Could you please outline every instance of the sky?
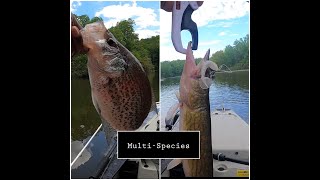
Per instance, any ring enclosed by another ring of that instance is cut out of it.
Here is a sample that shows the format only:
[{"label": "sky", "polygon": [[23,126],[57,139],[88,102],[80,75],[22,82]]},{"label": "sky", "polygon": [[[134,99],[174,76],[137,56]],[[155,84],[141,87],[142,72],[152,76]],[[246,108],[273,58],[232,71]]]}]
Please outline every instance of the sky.
[{"label": "sky", "polygon": [[135,33],[138,33],[139,39],[148,38],[156,35],[160,35],[160,29],[159,6],[160,8],[159,1],[71,1],[71,12],[79,16],[82,15],[88,15],[90,19],[96,16],[102,18],[106,27],[109,28],[116,25],[116,23],[122,20],[126,20],[130,18],[134,20],[136,25],[134,27]]},{"label": "sky", "polygon": [[[172,13],[159,9],[160,5],[159,1],[73,1],[71,5],[71,11],[77,15],[88,15],[90,19],[95,16],[102,17],[107,28],[115,26],[117,22],[130,18],[134,20],[136,24],[134,28],[135,32],[139,34],[139,39],[146,38],[157,35],[160,35],[160,61],[168,61],[180,59],[185,59],[185,55],[175,51],[171,39]],[[193,53],[195,58],[202,58],[207,50],[210,49],[211,55],[217,51],[222,50],[228,45],[232,45],[235,40],[245,37],[249,32],[249,13],[250,5],[246,1],[248,0],[205,0],[202,6],[193,12],[192,17],[193,21],[198,25],[198,50],[194,50]],[[188,42],[191,41],[191,34],[185,30],[181,32],[182,44],[186,48]]]},{"label": "sky", "polygon": [[[207,0],[198,9],[194,11],[191,17],[198,27],[198,49],[193,51],[194,58],[203,58],[207,50],[210,49],[211,55],[216,51],[223,50],[228,45],[232,45],[235,40],[245,37],[249,32],[249,4],[244,0]],[[171,32],[172,14],[161,9],[160,14],[160,61],[174,60],[179,59],[183,60],[187,57],[183,54],[176,52],[171,41]],[[184,29],[181,33],[182,44],[185,49],[187,46],[188,42],[192,40],[190,32]]]}]

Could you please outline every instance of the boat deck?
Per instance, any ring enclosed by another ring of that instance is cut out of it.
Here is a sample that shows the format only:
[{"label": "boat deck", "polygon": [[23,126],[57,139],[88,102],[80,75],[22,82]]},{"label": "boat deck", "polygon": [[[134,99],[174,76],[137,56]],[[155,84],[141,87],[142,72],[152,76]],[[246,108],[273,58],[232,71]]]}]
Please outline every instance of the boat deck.
[{"label": "boat deck", "polygon": [[[221,153],[227,157],[247,162],[249,162],[249,125],[239,116],[233,111],[228,109],[217,109],[211,112],[212,129],[212,144],[213,154]],[[233,162],[227,161],[219,161],[213,158],[214,170],[214,177],[248,177],[249,165],[241,164]],[[166,159],[161,161],[161,169],[162,177],[169,177],[169,171],[165,168],[171,160]],[[179,118],[174,125],[171,131],[179,131]],[[177,169],[174,170],[177,171]]]}]

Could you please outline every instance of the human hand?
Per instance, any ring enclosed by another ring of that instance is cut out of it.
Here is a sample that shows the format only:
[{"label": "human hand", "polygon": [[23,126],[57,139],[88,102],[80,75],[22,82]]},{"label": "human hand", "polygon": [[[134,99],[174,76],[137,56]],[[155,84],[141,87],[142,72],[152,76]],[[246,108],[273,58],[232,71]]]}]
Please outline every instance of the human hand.
[{"label": "human hand", "polygon": [[76,19],[76,16],[73,14],[72,13],[71,20],[71,42],[72,56],[73,56],[78,53],[86,53],[87,51],[87,49],[83,47],[83,42],[82,37],[80,31],[82,28],[82,27],[78,22]]}]

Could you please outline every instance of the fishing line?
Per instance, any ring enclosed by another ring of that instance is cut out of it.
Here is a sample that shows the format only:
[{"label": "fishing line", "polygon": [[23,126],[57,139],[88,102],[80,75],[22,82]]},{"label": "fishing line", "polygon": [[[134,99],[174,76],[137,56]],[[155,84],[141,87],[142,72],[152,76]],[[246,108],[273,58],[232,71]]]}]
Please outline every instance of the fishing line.
[{"label": "fishing line", "polygon": [[[227,65],[223,64],[219,67],[219,72],[223,72],[232,73],[233,72]],[[225,67],[229,70],[228,71],[222,70],[223,67]]]}]

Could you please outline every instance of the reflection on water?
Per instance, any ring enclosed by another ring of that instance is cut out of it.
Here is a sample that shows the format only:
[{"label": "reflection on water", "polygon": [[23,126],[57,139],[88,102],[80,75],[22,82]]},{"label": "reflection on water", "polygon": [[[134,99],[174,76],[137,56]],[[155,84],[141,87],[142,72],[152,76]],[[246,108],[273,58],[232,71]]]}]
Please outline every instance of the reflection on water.
[{"label": "reflection on water", "polygon": [[75,79],[77,80],[72,80],[71,85],[72,85],[71,90],[71,137],[74,142],[76,140],[81,141],[90,136],[94,133],[101,123],[100,119],[92,103],[91,92],[91,90],[89,80],[83,79]]},{"label": "reflection on water", "polygon": [[224,85],[237,88],[241,88],[244,90],[248,90],[249,88],[249,71],[237,71],[239,72],[225,73],[216,73],[215,83],[217,84]]},{"label": "reflection on water", "polygon": [[[72,169],[76,169],[77,168],[81,165],[88,161],[91,157],[92,152],[90,152],[90,148],[86,148],[75,162],[72,167]],[[75,159],[78,154],[75,152],[80,152],[84,147],[85,146],[83,142],[81,141],[73,141],[71,144],[71,148],[75,150],[71,153],[71,157],[72,161]]]},{"label": "reflection on water", "polygon": [[[71,168],[72,169],[71,173],[71,177],[74,178],[87,178],[87,179],[95,172],[98,165],[102,158],[103,158],[108,146],[105,138],[105,134],[101,129],[92,140],[91,142],[84,151],[86,151],[91,154],[89,155],[84,155],[87,156],[82,158],[81,155],[75,162]],[[85,146],[91,137],[92,136],[90,136],[83,140],[82,145],[79,145],[79,147],[73,148],[75,146],[72,146],[72,154],[76,154],[72,156],[72,160],[76,157],[79,152],[81,151],[80,146]]]},{"label": "reflection on water", "polygon": [[[226,73],[216,73],[216,77],[213,84],[211,85],[209,93],[210,103],[210,107],[211,111],[223,104],[225,108],[229,108],[236,112],[244,121],[248,123],[249,119],[249,71],[238,71],[240,72]],[[168,78],[161,81],[161,125],[163,129],[165,125],[164,119],[169,108],[176,103],[178,103],[175,92],[179,90],[180,77],[176,77],[172,78]]]}]

